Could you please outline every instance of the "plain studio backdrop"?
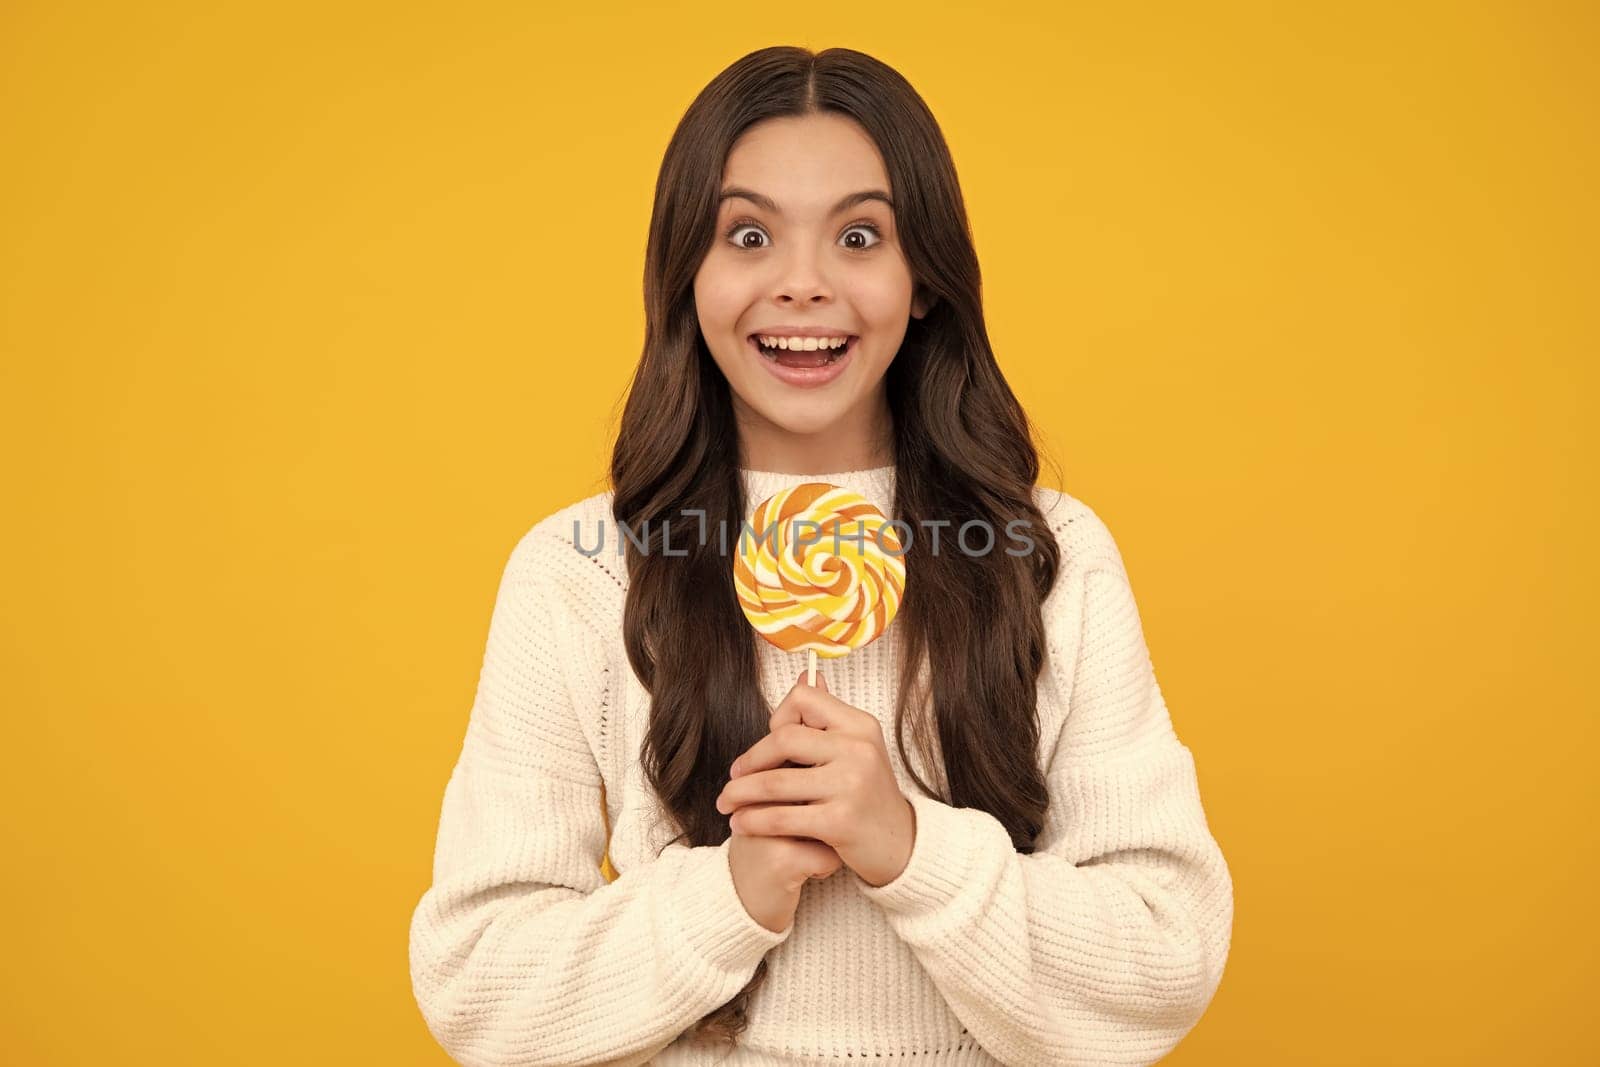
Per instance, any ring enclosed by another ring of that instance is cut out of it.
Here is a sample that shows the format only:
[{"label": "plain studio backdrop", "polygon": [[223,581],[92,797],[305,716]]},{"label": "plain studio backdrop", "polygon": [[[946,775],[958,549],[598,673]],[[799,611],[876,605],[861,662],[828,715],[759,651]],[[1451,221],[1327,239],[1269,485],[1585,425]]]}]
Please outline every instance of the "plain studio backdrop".
[{"label": "plain studio backdrop", "polygon": [[1211,1008],[1171,1064],[1580,1063],[1595,1048],[1595,697],[1582,668],[1595,632],[1594,425],[1580,419],[1595,394],[1596,13],[1580,3],[890,4],[156,4],[8,3],[0,22],[0,437],[4,458],[5,911],[4,1059],[16,1063],[444,1064],[411,999],[406,922],[428,879],[442,791],[464,734],[500,567],[529,524],[601,488],[620,399],[642,344],[641,262],[655,171],[673,126],[698,89],[741,54],[772,44],[857,47],[894,65],[923,93],[950,139],[982,259],[987,320],[1001,364],[1077,494],[1104,517],[1124,551],[1173,723],[1197,757],[1206,811],[1236,881],[1237,915],[1229,967]]}]

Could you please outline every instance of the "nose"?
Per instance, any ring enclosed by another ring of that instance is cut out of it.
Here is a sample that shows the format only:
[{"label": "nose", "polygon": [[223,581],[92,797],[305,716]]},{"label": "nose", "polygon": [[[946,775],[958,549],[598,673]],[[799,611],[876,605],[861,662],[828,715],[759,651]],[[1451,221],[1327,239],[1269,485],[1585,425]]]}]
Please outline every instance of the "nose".
[{"label": "nose", "polygon": [[832,300],[832,286],[817,255],[802,250],[791,256],[785,261],[774,295],[775,302],[785,305],[823,303]]}]

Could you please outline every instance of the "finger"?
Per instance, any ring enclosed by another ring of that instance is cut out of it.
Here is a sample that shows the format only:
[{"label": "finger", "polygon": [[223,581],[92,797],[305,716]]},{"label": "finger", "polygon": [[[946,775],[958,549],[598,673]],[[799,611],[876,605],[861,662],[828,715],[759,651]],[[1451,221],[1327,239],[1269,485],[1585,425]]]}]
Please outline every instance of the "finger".
[{"label": "finger", "polygon": [[730,825],[737,833],[754,836],[810,837],[821,840],[816,834],[819,822],[817,805],[778,804],[741,808],[730,816]]},{"label": "finger", "polygon": [[769,719],[769,732],[788,723],[802,723],[803,719],[797,701],[790,699],[797,690],[818,690],[828,692],[824,677],[819,669],[817,677],[818,685],[812,688],[806,681],[808,671],[801,671],[795,684],[790,692],[774,711]]},{"label": "finger", "polygon": [[799,846],[799,850],[805,861],[804,866],[808,879],[825,879],[835,874],[845,866],[835,850],[830,846],[811,838],[795,837],[788,837],[787,840]]},{"label": "finger", "polygon": [[[741,811],[750,811],[755,810],[768,805],[749,805],[738,810]],[[744,832],[736,825],[730,814],[730,828],[736,833],[742,833]],[[739,814],[734,812],[733,815]]]},{"label": "finger", "polygon": [[843,701],[824,690],[799,685],[784,701],[793,705],[788,715],[796,716],[803,725],[817,729],[845,733],[852,736],[867,737],[880,730],[876,719],[870,714]]},{"label": "finger", "polygon": [[737,778],[747,774],[781,767],[785,760],[792,760],[796,763],[811,766],[827,762],[837,748],[839,738],[830,738],[825,732],[797,724],[789,724],[764,736],[736,759],[730,770],[730,777]]},{"label": "finger", "polygon": [[818,729],[852,731],[863,737],[868,727],[876,727],[876,721],[869,714],[842,701],[821,687],[811,687],[802,682],[794,686],[770,717],[768,730],[775,730],[779,725],[795,722]]},{"label": "finger", "polygon": [[719,812],[729,813],[742,806],[764,802],[800,802],[821,799],[825,794],[824,783],[818,780],[816,767],[793,769],[781,768],[744,774],[729,781],[718,796],[716,805]]}]

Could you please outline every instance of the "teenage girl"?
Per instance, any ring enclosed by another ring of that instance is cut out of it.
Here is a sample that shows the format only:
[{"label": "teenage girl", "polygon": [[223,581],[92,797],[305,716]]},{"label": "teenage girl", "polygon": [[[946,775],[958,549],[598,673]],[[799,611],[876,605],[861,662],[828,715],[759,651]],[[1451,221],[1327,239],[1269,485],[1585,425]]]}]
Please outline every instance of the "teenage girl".
[{"label": "teenage girl", "polygon": [[[884,1058],[919,1064],[1148,1064],[1160,1059],[1197,1023],[1220,982],[1232,937],[1233,883],[1202,809],[1192,753],[1177,737],[1152,668],[1127,572],[1109,529],[1082,500],[1042,485],[1029,423],[990,348],[980,300],[980,272],[953,163],[939,127],[917,92],[889,66],[854,50],[773,47],[749,54],[715,77],[684,114],[660,167],[646,253],[644,345],[622,418],[607,490],[540,519],[516,544],[500,583],[465,741],[444,793],[432,882],[414,911],[409,952],[414,992],[431,1034],[462,1064],[839,1064]],[[826,481],[859,492],[907,531],[905,600],[887,633],[805,679],[804,661],[761,640],[738,607],[731,572],[739,531],[760,500],[803,481]]]}]

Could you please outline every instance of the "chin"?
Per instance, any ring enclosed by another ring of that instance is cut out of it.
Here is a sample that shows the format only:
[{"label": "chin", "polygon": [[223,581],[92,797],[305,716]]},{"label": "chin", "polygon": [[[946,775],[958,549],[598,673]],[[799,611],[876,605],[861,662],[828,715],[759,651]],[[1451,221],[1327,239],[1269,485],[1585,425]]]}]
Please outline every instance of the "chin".
[{"label": "chin", "polygon": [[813,411],[795,410],[796,405],[785,409],[773,410],[762,410],[761,414],[775,427],[787,433],[797,436],[813,436],[825,433],[837,425],[844,414],[843,410],[836,410],[832,404],[826,408]]}]

